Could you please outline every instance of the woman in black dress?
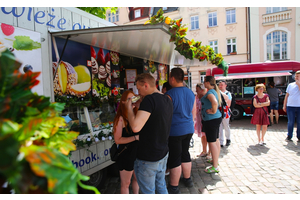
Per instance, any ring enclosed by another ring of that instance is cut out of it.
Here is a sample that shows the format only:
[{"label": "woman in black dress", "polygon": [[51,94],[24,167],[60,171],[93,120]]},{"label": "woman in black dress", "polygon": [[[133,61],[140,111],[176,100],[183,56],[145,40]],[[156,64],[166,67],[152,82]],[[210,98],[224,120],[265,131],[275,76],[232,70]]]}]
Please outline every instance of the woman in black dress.
[{"label": "woman in black dress", "polygon": [[[140,136],[132,132],[131,128],[128,122],[127,115],[127,111],[124,104],[120,103],[116,115],[114,119],[114,127],[113,127],[115,143],[119,145],[117,151],[122,152],[119,156],[116,162],[118,166],[120,172],[121,186],[121,194],[129,194],[129,184],[130,186],[132,176],[133,176],[132,183],[132,189],[134,194],[139,194],[139,187],[135,175],[133,168],[136,157],[138,141]],[[121,98],[120,102],[124,102],[136,95],[130,90],[124,92]],[[132,105],[136,114],[138,109],[135,104]],[[124,150],[122,149],[127,148]]]}]

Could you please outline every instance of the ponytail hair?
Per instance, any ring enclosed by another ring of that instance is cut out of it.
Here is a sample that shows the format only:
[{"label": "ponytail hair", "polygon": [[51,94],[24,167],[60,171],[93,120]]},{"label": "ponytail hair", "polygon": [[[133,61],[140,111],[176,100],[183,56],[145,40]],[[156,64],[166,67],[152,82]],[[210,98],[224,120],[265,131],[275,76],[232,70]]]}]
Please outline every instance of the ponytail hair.
[{"label": "ponytail hair", "polygon": [[216,81],[214,77],[212,76],[205,76],[205,82],[210,82],[208,83],[212,86],[214,86],[214,88],[217,94],[218,98],[218,105],[221,106],[222,102],[221,95],[222,95],[216,83]]}]

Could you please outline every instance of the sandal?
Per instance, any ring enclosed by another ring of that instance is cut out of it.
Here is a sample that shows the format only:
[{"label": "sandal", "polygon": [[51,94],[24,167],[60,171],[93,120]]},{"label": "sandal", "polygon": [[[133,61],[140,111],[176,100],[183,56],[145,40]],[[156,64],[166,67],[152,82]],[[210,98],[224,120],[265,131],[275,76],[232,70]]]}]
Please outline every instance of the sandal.
[{"label": "sandal", "polygon": [[219,173],[219,169],[217,167],[217,170],[214,166],[210,166],[212,167],[209,167],[204,170],[205,172],[210,174],[213,173]]},{"label": "sandal", "polygon": [[208,159],[212,159],[212,156],[211,155],[207,155],[206,158],[206,159],[210,160]]},{"label": "sandal", "polygon": [[197,157],[205,157],[209,154],[203,152],[202,151],[200,155],[197,155]]},{"label": "sandal", "polygon": [[212,164],[213,164],[213,160],[212,159],[208,159],[207,162],[207,163]]}]

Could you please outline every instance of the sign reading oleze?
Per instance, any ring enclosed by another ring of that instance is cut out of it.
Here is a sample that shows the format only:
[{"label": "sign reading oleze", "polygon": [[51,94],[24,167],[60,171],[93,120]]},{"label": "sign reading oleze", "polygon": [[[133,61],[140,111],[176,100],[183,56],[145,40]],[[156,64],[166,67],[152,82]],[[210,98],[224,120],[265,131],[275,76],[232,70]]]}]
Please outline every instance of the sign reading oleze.
[{"label": "sign reading oleze", "polygon": [[[55,15],[50,13],[46,13],[43,11],[39,11],[34,14],[33,18],[32,19],[33,8],[31,7],[25,7],[19,8],[18,6],[18,13],[17,11],[17,7],[8,8],[4,7],[1,7],[1,11],[5,14],[9,15],[13,15],[13,16],[18,18],[25,15],[28,21],[32,21],[32,20],[39,24],[44,24],[48,26],[53,28],[57,28],[61,30],[65,30],[65,28],[63,28],[63,25],[66,24],[67,20],[64,18],[56,18],[56,16]],[[89,28],[91,27],[85,27],[85,25],[81,26],[81,24],[80,23],[76,23],[72,25],[72,30]],[[52,12],[54,12],[54,8],[51,8]],[[47,16],[48,14],[49,18],[47,20]],[[56,22],[57,20],[57,23],[53,23]],[[21,12],[19,10],[20,8]]]}]

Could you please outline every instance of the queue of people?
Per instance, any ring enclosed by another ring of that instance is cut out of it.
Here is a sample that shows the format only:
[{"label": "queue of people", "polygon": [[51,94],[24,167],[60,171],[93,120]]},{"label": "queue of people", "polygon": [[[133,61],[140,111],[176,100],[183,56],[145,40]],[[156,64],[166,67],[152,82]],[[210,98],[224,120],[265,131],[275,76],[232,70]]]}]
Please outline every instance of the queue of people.
[{"label": "queue of people", "polygon": [[[225,130],[226,146],[231,145],[229,122],[231,98],[230,92],[226,91],[226,82],[221,80],[217,86],[214,76],[206,76],[204,82],[196,85],[196,95],[183,84],[184,74],[182,68],[173,68],[170,73],[169,82],[164,84],[161,93],[156,87],[155,80],[150,74],[144,73],[137,76],[136,83],[139,94],[142,98],[138,102],[132,103],[132,97],[137,96],[131,91],[125,91],[121,98],[121,102],[114,120],[114,135],[115,141],[119,146],[119,151],[126,149],[118,158],[117,163],[120,172],[121,186],[121,194],[128,194],[130,183],[134,194],[138,194],[139,190],[145,194],[176,194],[180,193],[178,186],[181,180],[187,187],[192,187],[191,169],[192,165],[189,150],[190,141],[194,133],[201,137],[202,151],[198,157],[206,157],[211,166],[205,169],[205,173],[219,173],[219,162],[220,148],[224,145],[223,129]],[[265,89],[265,84],[258,84],[254,87],[257,93],[253,98],[253,105],[255,109],[251,121],[256,127],[259,145],[266,145],[264,138],[267,130],[267,126],[271,123],[268,118],[269,112],[267,108],[271,103],[269,95],[264,93]],[[288,141],[292,136],[292,130],[289,125],[293,123],[297,114],[297,136],[300,141],[299,102],[295,99],[300,97],[300,70],[295,75],[296,82],[288,86],[287,93],[283,108],[288,114]],[[169,186],[166,185],[165,176],[168,168],[170,175]],[[276,111],[277,107],[274,102],[272,109]],[[279,122],[275,111],[275,121]]]}]

